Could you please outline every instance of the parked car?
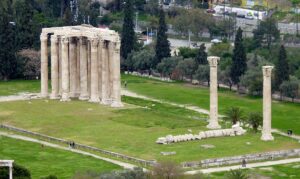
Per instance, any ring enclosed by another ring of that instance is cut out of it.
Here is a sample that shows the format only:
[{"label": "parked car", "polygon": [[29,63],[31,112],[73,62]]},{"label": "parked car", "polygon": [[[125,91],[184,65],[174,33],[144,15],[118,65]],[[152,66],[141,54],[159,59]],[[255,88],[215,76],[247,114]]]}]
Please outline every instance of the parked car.
[{"label": "parked car", "polygon": [[207,9],[206,13],[207,12],[208,13],[212,13],[213,14],[217,12],[213,9]]},{"label": "parked car", "polygon": [[218,39],[215,39],[211,40],[211,43],[218,44],[216,43],[221,43],[222,41]]}]

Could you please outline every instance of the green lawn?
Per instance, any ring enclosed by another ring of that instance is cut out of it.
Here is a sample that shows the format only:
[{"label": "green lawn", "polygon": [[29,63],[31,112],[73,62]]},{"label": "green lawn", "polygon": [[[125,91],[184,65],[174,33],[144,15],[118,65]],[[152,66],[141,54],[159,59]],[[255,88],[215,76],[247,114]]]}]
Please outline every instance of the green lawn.
[{"label": "green lawn", "polygon": [[36,179],[50,175],[50,174],[55,175],[60,179],[68,179],[73,177],[75,173],[80,172],[92,171],[99,172],[105,172],[118,169],[121,169],[121,167],[115,165],[104,161],[62,150],[52,148],[48,147],[43,147],[39,144],[28,142],[23,141],[0,136],[0,159],[9,159],[13,160],[17,163],[29,169],[31,173],[33,179]]},{"label": "green lawn", "polygon": [[[273,179],[289,179],[293,178],[296,179],[300,178],[300,163],[289,163],[291,164],[277,165],[267,167],[263,167],[251,169],[244,170],[244,172],[251,176],[253,178],[261,178],[270,177]],[[225,172],[219,172],[221,173],[216,173],[210,174],[210,177],[216,179],[223,179],[226,174]]]},{"label": "green lawn", "polygon": [[[145,159],[150,159],[163,160],[167,159],[179,162],[200,160],[202,159],[236,155],[294,148],[300,148],[300,143],[285,137],[275,135],[276,140],[272,142],[262,142],[260,139],[260,134],[254,134],[250,133],[244,136],[235,137],[213,138],[204,140],[173,144],[171,145],[159,145],[155,143],[157,138],[171,134],[182,134],[187,133],[188,129],[192,129],[195,134],[202,130],[206,130],[205,126],[207,123],[199,119],[202,115],[184,109],[137,99],[127,97],[122,100],[128,103],[124,109],[115,109],[97,104],[73,100],[73,101],[66,103],[50,100],[44,100],[22,101],[1,103],[0,108],[0,122],[12,125],[48,135],[76,141],[93,146]],[[204,144],[211,144],[217,147],[208,151],[200,146]],[[171,156],[162,156],[160,152],[176,151],[178,154]],[[247,142],[251,142],[251,145],[246,145]],[[232,150],[237,148],[240,150]]]},{"label": "green lawn", "polygon": [[[209,109],[209,92],[208,88],[201,87],[188,85],[181,83],[167,83],[129,75],[123,75],[122,77],[123,81],[126,80],[128,84],[127,88],[132,91],[140,94],[155,98],[173,102],[181,104],[187,104],[198,106],[205,109]],[[300,103],[296,104],[292,103],[284,102],[273,101],[272,112],[273,116],[272,120],[272,127],[280,129],[284,131],[288,129],[292,129],[296,134],[300,134]],[[262,99],[253,97],[242,97],[234,92],[229,91],[224,89],[219,89],[219,111],[222,115],[230,106],[237,106],[242,108],[246,113],[255,111],[262,112]]]},{"label": "green lawn", "polygon": [[14,95],[21,92],[39,92],[40,90],[40,81],[36,80],[12,80],[14,81],[10,81],[4,82],[6,81],[0,81],[0,96]]}]

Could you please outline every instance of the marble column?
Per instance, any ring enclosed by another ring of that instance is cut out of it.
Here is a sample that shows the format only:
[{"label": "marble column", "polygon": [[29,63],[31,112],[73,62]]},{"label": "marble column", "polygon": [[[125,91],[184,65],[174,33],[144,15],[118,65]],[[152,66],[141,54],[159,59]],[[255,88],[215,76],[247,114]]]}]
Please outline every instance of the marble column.
[{"label": "marble column", "polygon": [[123,105],[121,102],[121,85],[120,68],[120,42],[118,41],[119,42],[115,42],[113,48],[113,57],[111,61],[113,64],[112,78],[112,102],[111,106],[114,107],[123,107]]},{"label": "marble column", "polygon": [[92,102],[96,102],[94,103],[100,102],[99,93],[99,83],[98,60],[98,48],[99,40],[98,38],[95,38],[91,39],[91,64],[90,62],[91,70],[91,85],[90,89],[91,91],[90,100],[88,101]]},{"label": "marble column", "polygon": [[58,57],[59,61],[58,63],[59,65],[58,64],[59,72],[59,96],[63,95],[62,94],[62,38],[61,36],[58,40],[59,49],[59,53],[58,53],[59,55],[59,59]]},{"label": "marble column", "polygon": [[108,43],[107,41],[103,41],[102,48],[102,92],[101,97],[102,95],[101,102],[102,104],[106,105],[110,104],[109,98],[108,94],[109,95],[108,91],[109,87],[109,72],[108,53]]},{"label": "marble column", "polygon": [[59,69],[58,52],[58,38],[56,35],[52,35],[51,38],[51,84],[52,92],[50,96],[51,99],[59,99]]},{"label": "marble column", "polygon": [[101,102],[102,96],[102,54],[103,40],[100,38],[98,46],[98,76],[99,74],[98,81],[99,79],[98,83],[99,85],[98,87],[100,100]]},{"label": "marble column", "polygon": [[70,59],[70,96],[71,98],[75,98],[77,93],[76,94],[77,86],[77,39],[73,37],[74,38],[70,38],[70,45],[69,43],[70,50],[69,57],[70,55],[69,61]]},{"label": "marble column", "polygon": [[88,75],[87,68],[88,68],[87,63],[87,40],[83,37],[81,37],[80,40],[80,94],[79,99],[82,100],[87,100],[89,99],[88,88],[88,78],[87,80]]},{"label": "marble column", "polygon": [[217,69],[218,63],[220,59],[219,57],[215,57],[211,56],[213,57],[208,57],[208,60],[210,68],[210,108],[209,123],[207,126],[207,128],[212,129],[218,129],[222,127],[218,124],[218,86]]},{"label": "marble column", "polygon": [[41,42],[41,97],[44,98],[48,97],[48,48],[47,41],[48,43],[48,38],[47,34],[41,34],[40,38]]},{"label": "marble column", "polygon": [[80,49],[79,38],[76,38],[77,44],[77,52],[76,67],[76,96],[79,97],[80,95]]},{"label": "marble column", "polygon": [[62,94],[61,101],[70,101],[69,94],[70,88],[70,84],[69,67],[69,38],[67,37],[62,37]]},{"label": "marble column", "polygon": [[272,117],[271,110],[272,97],[271,84],[271,79],[273,66],[264,66],[262,67],[263,73],[263,126],[261,140],[266,141],[274,140],[274,139],[271,133],[271,115]]}]

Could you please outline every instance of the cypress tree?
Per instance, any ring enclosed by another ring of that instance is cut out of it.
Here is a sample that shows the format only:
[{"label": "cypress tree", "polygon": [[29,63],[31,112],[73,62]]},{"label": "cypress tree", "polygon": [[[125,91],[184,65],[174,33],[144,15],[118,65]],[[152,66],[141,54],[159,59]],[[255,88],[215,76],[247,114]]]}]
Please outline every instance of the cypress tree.
[{"label": "cypress tree", "polygon": [[243,31],[239,28],[236,35],[235,39],[235,43],[232,60],[232,65],[230,73],[230,76],[234,84],[238,84],[240,80],[240,78],[245,72],[247,68],[246,59],[246,54],[245,49],[243,43],[243,39],[242,35]]},{"label": "cypress tree", "polygon": [[281,45],[279,52],[278,60],[275,66],[275,88],[278,89],[279,89],[279,87],[282,83],[284,81],[289,80],[289,68],[287,60],[287,56],[286,51],[284,45]]},{"label": "cypress tree", "polygon": [[155,49],[156,55],[153,65],[154,66],[156,67],[158,63],[160,63],[163,58],[166,58],[171,56],[170,51],[170,44],[166,33],[168,29],[167,30],[167,26],[165,22],[165,14],[163,10],[164,9],[160,9],[159,14],[159,26],[157,34],[157,40]]},{"label": "cypress tree", "polygon": [[206,50],[205,44],[203,42],[200,47],[196,56],[196,58],[197,66],[201,64],[202,65],[204,65],[208,63],[207,58],[207,54],[205,50]]},{"label": "cypress tree", "polygon": [[25,0],[23,1],[17,1],[16,4],[16,44],[17,50],[23,49],[26,48],[30,48],[33,46],[34,42],[33,24],[33,20],[34,10],[33,8],[30,0]]},{"label": "cypress tree", "polygon": [[121,58],[122,56],[125,60],[130,52],[134,49],[136,37],[135,36],[133,18],[133,5],[132,0],[127,0],[125,1],[124,14],[124,19],[122,31],[121,36]]},{"label": "cypress tree", "polygon": [[10,22],[12,19],[11,5],[11,1],[9,0],[5,0],[1,2],[0,11],[0,78],[4,79],[5,81],[9,79],[12,75],[14,73],[16,62],[15,54],[14,41],[14,30],[13,26]]}]

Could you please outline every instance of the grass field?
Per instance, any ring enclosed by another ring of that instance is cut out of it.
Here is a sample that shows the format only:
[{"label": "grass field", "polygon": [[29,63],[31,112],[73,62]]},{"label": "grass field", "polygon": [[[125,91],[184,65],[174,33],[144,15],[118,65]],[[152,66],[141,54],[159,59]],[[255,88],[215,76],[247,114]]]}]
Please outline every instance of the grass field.
[{"label": "grass field", "polygon": [[[123,75],[123,81],[126,80],[128,85],[127,88],[132,91],[140,94],[155,98],[173,102],[181,104],[192,105],[198,106],[205,109],[209,109],[209,92],[208,88],[205,88],[196,86],[186,85],[182,83],[168,83],[127,75]],[[292,129],[296,134],[300,134],[300,104],[291,103],[287,102],[283,102],[273,101],[272,108],[272,127],[280,129],[285,132],[288,129]],[[225,111],[230,107],[235,106],[240,107],[244,110],[246,114],[249,112],[262,112],[262,98],[244,96],[242,97],[234,92],[224,89],[220,89],[218,94],[219,96],[219,112],[224,114]]]},{"label": "grass field", "polygon": [[40,90],[40,81],[34,80],[12,80],[14,81],[10,81],[4,82],[5,81],[0,81],[0,96],[14,95],[21,92],[39,92]]},{"label": "grass field", "polygon": [[[171,134],[186,134],[190,128],[195,134],[201,130],[206,130],[205,125],[207,124],[205,121],[197,120],[198,114],[183,109],[128,97],[122,99],[128,103],[125,109],[114,109],[97,104],[92,104],[87,102],[75,101],[64,103],[56,101],[34,100],[30,102],[24,101],[1,103],[0,108],[0,122],[37,132],[74,141],[109,150],[145,159],[167,160],[173,160],[177,162],[190,161],[219,157],[285,149],[296,148],[300,148],[300,143],[285,137],[277,136],[275,141],[271,142],[263,142],[259,140],[261,134],[254,134],[250,133],[244,136],[235,137],[213,138],[200,141],[187,142],[168,145],[159,145],[155,143],[157,138]],[[204,144],[211,144],[217,147],[208,151],[200,146]],[[170,156],[162,156],[160,152],[176,151],[176,155]],[[245,145],[248,141],[252,145]],[[233,150],[238,147],[240,150]]]},{"label": "grass field", "polygon": [[113,170],[121,169],[122,168],[113,164],[89,157],[74,153],[48,147],[43,147],[39,144],[28,142],[18,140],[0,136],[0,159],[11,159],[30,170],[33,179],[36,179],[50,175],[50,174],[55,175],[60,179],[67,179],[71,178],[78,172],[94,171],[97,172],[105,172]]}]

